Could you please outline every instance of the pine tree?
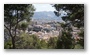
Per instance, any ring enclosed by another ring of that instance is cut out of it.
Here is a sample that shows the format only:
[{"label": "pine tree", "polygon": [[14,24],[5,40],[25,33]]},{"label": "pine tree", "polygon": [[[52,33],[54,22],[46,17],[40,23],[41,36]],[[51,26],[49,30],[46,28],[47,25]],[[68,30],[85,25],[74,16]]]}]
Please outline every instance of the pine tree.
[{"label": "pine tree", "polygon": [[[55,4],[53,6],[56,9],[56,11],[54,11],[55,15],[59,17],[61,14],[60,12],[62,10],[63,11],[65,11],[68,14],[66,16],[62,16],[62,20],[64,20],[65,21],[65,24],[62,27],[63,28],[63,31],[64,33],[62,33],[63,35],[62,35],[62,38],[59,38],[58,42],[57,43],[60,43],[61,45],[58,45],[58,48],[60,46],[60,48],[65,48],[65,45],[69,46],[69,44],[66,43],[72,43],[70,45],[74,47],[71,47],[71,48],[74,48],[75,44],[74,40],[71,38],[72,36],[67,36],[67,32],[71,33],[72,32],[72,27],[71,26],[78,27],[80,29],[80,28],[84,28],[84,5],[83,4]],[[82,37],[81,41],[79,43],[81,43],[81,45],[83,45],[84,48],[84,35],[81,35]],[[71,41],[67,41],[67,40],[71,40]],[[70,47],[67,47],[67,48],[70,48]],[[68,21],[70,22],[68,23]],[[84,29],[83,30],[84,31]],[[64,34],[64,33],[66,33]],[[65,38],[63,39],[63,38]],[[66,40],[64,41],[64,40]],[[65,42],[63,43],[63,42]],[[84,32],[83,32],[84,33]],[[62,44],[61,43],[62,43]],[[63,47],[64,46],[64,47]]]},{"label": "pine tree", "polygon": [[16,34],[18,27],[17,29],[19,22],[20,22],[24,20],[30,19],[30,17],[32,17],[34,13],[32,12],[35,10],[32,4],[4,4],[4,25],[5,29],[7,29],[9,33],[10,38],[11,36],[12,42],[12,48],[15,49],[16,48],[15,45],[15,39],[17,35],[17,32]]}]

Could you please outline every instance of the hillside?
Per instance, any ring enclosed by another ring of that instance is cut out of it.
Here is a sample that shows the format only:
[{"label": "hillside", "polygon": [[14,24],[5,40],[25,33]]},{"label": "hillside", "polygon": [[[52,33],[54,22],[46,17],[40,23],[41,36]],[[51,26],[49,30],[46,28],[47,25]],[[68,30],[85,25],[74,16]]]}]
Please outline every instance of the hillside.
[{"label": "hillside", "polygon": [[46,12],[48,11],[44,11],[40,12],[34,12],[33,19],[33,20],[40,21],[45,21],[43,22],[48,21],[55,21],[62,22],[62,19],[61,18],[56,16],[54,13],[55,12],[50,11]]}]

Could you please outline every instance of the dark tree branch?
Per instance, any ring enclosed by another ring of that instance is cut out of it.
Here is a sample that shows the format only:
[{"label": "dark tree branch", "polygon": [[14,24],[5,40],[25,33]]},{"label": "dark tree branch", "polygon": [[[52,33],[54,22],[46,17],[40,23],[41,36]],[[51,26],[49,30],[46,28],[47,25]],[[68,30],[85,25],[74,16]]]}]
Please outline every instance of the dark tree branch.
[{"label": "dark tree branch", "polygon": [[11,33],[11,29],[9,29],[4,23],[5,28],[9,31],[10,37],[13,37]]},{"label": "dark tree branch", "polygon": [[5,28],[9,30],[11,30],[5,25],[4,23]]},{"label": "dark tree branch", "polygon": [[18,19],[18,10],[15,12],[17,13],[17,17],[15,29],[15,33],[14,37],[16,37],[16,30],[19,22]]}]

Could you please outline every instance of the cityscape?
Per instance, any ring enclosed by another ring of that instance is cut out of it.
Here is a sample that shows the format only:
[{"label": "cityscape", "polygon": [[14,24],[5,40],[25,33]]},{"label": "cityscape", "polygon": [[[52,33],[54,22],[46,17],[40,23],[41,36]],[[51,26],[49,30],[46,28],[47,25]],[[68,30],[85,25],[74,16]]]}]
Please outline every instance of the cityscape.
[{"label": "cityscape", "polygon": [[[18,4],[4,4],[4,48],[7,49],[84,49],[84,8],[83,4],[54,4],[50,5],[52,4],[20,4],[22,5]],[[59,8],[60,10],[57,9]],[[55,10],[56,8],[56,12]],[[50,8],[47,8],[48,7]],[[48,9],[45,9],[46,8]]]}]

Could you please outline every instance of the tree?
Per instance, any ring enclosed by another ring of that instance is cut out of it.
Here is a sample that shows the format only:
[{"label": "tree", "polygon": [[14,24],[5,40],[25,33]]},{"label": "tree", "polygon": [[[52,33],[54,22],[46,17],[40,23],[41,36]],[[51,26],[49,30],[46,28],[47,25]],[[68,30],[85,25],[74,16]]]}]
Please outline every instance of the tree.
[{"label": "tree", "polygon": [[48,48],[53,49],[55,49],[57,45],[57,37],[52,37],[54,38],[50,38],[48,42]]},{"label": "tree", "polygon": [[70,32],[66,32],[64,31],[61,33],[63,33],[61,37],[58,37],[57,46],[56,48],[59,49],[70,49],[74,48],[73,44],[74,46],[73,41],[74,40],[70,37],[72,36]]},{"label": "tree", "polygon": [[40,43],[41,49],[47,49],[47,42],[46,44],[45,40],[41,40]]},{"label": "tree", "polygon": [[84,30],[82,28],[81,31],[79,34],[79,35],[81,38],[78,43],[79,44],[83,47],[81,48],[84,48]]},{"label": "tree", "polygon": [[57,15],[55,16],[60,16],[61,15],[60,11],[62,10],[66,12],[67,14],[67,16],[63,16],[62,19],[65,21],[71,21],[71,22],[75,27],[75,23],[77,27],[83,27],[84,25],[84,5],[82,4],[56,4],[52,6],[55,7],[56,11],[53,12]]},{"label": "tree", "polygon": [[17,49],[40,49],[41,48],[40,45],[40,39],[35,35],[29,35],[28,33],[22,32],[24,33],[21,33],[19,37],[17,37],[16,45]]},{"label": "tree", "polygon": [[13,49],[16,48],[15,45],[15,38],[17,35],[17,31],[18,27],[17,29],[19,22],[20,22],[24,20],[30,19],[30,17],[32,17],[34,13],[32,12],[35,10],[32,4],[5,4],[4,7],[4,25],[5,29],[7,29],[9,33],[10,38],[11,36],[12,42],[13,48],[12,46]]},{"label": "tree", "polygon": [[[61,14],[60,12],[61,10],[67,13],[67,15],[66,16],[62,16],[62,20],[64,20],[65,21],[65,24],[62,27],[63,28],[63,32],[66,33],[65,35],[66,35],[66,36],[63,36],[64,34],[62,35],[62,38],[59,38],[58,43],[60,43],[63,42],[65,40],[65,42],[67,42],[66,40],[70,39],[69,40],[73,38],[71,38],[72,36],[67,36],[67,33],[66,32],[69,32],[70,33],[74,31],[72,30],[72,26],[77,27],[80,29],[80,28],[84,28],[84,5],[83,4],[55,4],[53,6],[56,9],[56,11],[54,11],[55,15],[59,17]],[[82,38],[81,41],[79,43],[81,43],[84,44],[84,39],[83,39],[84,38],[84,35],[82,35]],[[68,42],[73,42],[72,44],[70,44],[72,46],[72,45],[75,46],[75,44],[74,44],[74,40],[72,40]],[[64,43],[61,44],[61,45],[64,45]],[[61,42],[60,40],[62,40]],[[66,45],[67,43],[65,44]],[[62,46],[61,47],[63,48]],[[70,37],[68,38],[68,37]],[[84,47],[84,45],[83,46]],[[83,30],[84,30],[84,29]],[[65,38],[64,37],[65,37]],[[63,38],[64,38],[64,39]],[[69,45],[69,44],[68,44]],[[58,45],[59,46],[59,45]],[[65,47],[65,46],[64,47]]]},{"label": "tree", "polygon": [[24,32],[28,26],[28,23],[22,22],[20,27]]}]

